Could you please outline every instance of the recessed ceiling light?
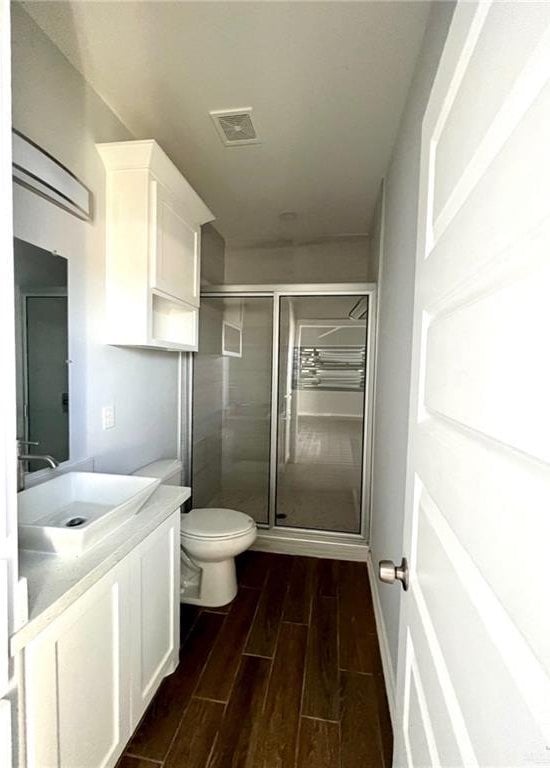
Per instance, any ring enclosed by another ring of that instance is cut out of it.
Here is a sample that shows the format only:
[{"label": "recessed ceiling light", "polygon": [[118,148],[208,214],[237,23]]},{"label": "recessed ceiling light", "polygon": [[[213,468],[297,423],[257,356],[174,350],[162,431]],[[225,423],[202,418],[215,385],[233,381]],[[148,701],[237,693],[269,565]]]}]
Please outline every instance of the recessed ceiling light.
[{"label": "recessed ceiling light", "polygon": [[279,219],[284,222],[291,222],[297,219],[298,214],[294,211],[286,211],[279,214]]}]

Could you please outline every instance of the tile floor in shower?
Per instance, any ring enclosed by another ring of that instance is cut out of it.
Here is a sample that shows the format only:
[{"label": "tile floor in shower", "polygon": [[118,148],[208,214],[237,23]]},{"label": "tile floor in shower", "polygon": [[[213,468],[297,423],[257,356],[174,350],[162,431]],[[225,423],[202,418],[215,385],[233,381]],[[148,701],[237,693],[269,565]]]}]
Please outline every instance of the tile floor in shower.
[{"label": "tile floor in shower", "polygon": [[[292,527],[349,533],[360,533],[360,515],[362,440],[362,419],[300,416],[294,460],[279,466],[277,486],[277,514],[285,516],[279,518],[279,524]],[[268,461],[255,462],[249,459],[233,462],[223,468],[224,485],[221,492],[212,499],[208,505],[237,509],[249,514],[259,522],[267,522]]]}]

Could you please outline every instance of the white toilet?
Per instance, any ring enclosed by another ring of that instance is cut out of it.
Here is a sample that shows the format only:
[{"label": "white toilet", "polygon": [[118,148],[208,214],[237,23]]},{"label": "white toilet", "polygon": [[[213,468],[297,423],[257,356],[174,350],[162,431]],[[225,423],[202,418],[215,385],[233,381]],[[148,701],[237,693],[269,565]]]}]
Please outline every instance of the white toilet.
[{"label": "white toilet", "polygon": [[[257,536],[256,522],[249,516],[236,510],[215,508],[198,508],[181,515],[181,543],[182,549],[180,598],[182,602],[209,607],[220,607],[232,601],[237,592],[237,583],[234,557],[252,546]],[[158,460],[138,470],[133,474],[150,477],[160,477],[162,484],[181,485],[182,463],[176,460]]]},{"label": "white toilet", "polygon": [[186,514],[182,514],[181,529],[181,541],[184,554],[182,561],[182,587],[181,598],[182,602],[209,607],[221,606],[231,602],[237,593],[237,582],[234,558],[252,545],[256,539],[257,531],[255,521],[247,515],[235,510],[219,508],[197,508]]}]

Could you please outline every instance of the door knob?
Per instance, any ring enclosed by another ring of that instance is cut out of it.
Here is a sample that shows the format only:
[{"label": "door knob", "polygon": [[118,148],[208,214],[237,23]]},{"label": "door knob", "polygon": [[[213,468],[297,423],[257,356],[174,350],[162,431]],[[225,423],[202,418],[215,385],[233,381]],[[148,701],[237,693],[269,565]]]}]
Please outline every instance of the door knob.
[{"label": "door knob", "polygon": [[407,591],[409,584],[409,572],[407,559],[403,557],[400,565],[396,566],[392,560],[383,560],[379,562],[379,578],[382,582],[390,584],[400,580],[403,590]]}]

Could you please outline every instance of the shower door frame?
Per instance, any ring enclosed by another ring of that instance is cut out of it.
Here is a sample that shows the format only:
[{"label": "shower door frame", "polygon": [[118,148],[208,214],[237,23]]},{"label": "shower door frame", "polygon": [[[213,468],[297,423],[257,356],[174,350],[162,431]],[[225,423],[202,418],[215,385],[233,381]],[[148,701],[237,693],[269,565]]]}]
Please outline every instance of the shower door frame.
[{"label": "shower door frame", "polygon": [[[201,286],[201,298],[251,298],[260,297],[273,299],[273,306],[270,435],[268,523],[257,523],[263,534],[271,534],[273,538],[323,542],[335,540],[368,543],[370,538],[370,529],[372,494],[372,457],[375,349],[377,321],[377,283],[358,283],[284,284],[230,284]],[[281,299],[285,297],[348,296],[366,296],[368,301],[366,341],[361,480],[361,501],[360,528],[358,533],[332,531],[277,525],[275,519],[276,507],[278,439],[279,423],[279,372],[280,310]],[[191,380],[189,390],[192,399],[193,384]]]}]

